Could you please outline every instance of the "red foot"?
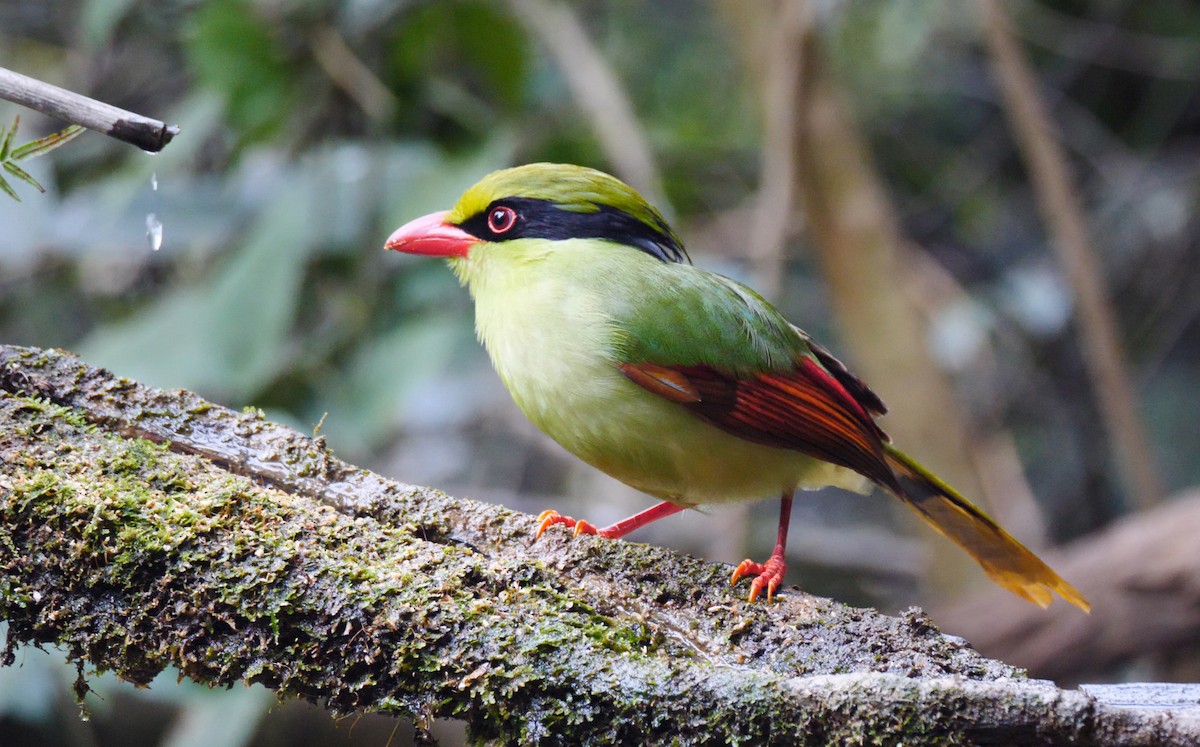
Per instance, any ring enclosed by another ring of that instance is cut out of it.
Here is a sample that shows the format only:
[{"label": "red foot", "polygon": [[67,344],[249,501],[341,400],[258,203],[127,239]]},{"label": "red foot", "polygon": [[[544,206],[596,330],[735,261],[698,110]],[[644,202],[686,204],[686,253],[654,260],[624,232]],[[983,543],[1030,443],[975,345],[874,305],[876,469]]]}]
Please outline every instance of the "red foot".
[{"label": "red foot", "polygon": [[538,515],[539,525],[534,538],[539,539],[545,531],[550,527],[557,524],[561,524],[569,528],[574,527],[574,535],[589,534],[603,536],[609,536],[602,530],[598,529],[591,523],[585,520],[579,520],[569,517],[563,516],[554,510],[547,510]]},{"label": "red foot", "polygon": [[731,585],[735,585],[743,577],[755,576],[750,588],[749,601],[754,602],[761,592],[766,588],[767,602],[772,599],[775,592],[782,583],[786,570],[786,565],[782,556],[772,555],[765,564],[759,563],[746,559],[735,569],[731,577]]}]

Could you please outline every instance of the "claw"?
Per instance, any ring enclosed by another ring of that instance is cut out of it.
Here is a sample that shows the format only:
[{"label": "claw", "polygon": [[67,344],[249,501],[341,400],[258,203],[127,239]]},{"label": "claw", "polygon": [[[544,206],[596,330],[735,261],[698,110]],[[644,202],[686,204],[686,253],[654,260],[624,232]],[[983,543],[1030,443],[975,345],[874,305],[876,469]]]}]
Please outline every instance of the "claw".
[{"label": "claw", "polygon": [[749,559],[745,560],[735,568],[731,577],[731,585],[735,585],[741,578],[753,576],[748,601],[753,603],[765,588],[768,603],[772,599],[776,591],[782,583],[786,570],[786,564],[781,556],[772,555],[765,564],[755,562]]},{"label": "claw", "polygon": [[563,516],[554,510],[549,509],[542,512],[538,517],[539,525],[535,535],[535,540],[540,538],[547,529],[552,526],[558,524],[562,524],[570,528],[576,526],[577,522],[572,518]]},{"label": "claw", "polygon": [[753,561],[749,559],[745,559],[733,571],[730,581],[730,585],[735,585],[742,577],[756,576],[762,574],[765,569],[764,565]]},{"label": "claw", "polygon": [[559,514],[556,510],[549,509],[542,512],[538,517],[539,525],[535,535],[535,540],[541,537],[544,532],[550,527],[559,524],[563,525],[569,529],[573,528],[575,537],[585,534],[594,535],[609,538],[615,536],[603,529],[599,529],[593,524],[585,520],[579,520]]},{"label": "claw", "polygon": [[577,520],[575,523],[574,536],[578,536],[582,534],[599,535],[600,531],[595,525],[585,520]]}]

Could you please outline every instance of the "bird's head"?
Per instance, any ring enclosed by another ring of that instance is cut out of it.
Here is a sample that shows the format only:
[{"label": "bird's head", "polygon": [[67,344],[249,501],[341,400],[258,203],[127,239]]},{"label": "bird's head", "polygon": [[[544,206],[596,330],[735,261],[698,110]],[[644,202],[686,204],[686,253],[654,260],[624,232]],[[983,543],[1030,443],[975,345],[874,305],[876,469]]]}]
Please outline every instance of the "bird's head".
[{"label": "bird's head", "polygon": [[502,252],[506,242],[530,239],[557,241],[588,238],[606,240],[632,247],[667,262],[688,262],[682,243],[656,209],[649,205],[635,190],[607,173],[573,165],[538,163],[492,172],[466,191],[451,210],[419,217],[391,233],[385,248],[409,253],[470,260],[474,252],[485,246]]}]

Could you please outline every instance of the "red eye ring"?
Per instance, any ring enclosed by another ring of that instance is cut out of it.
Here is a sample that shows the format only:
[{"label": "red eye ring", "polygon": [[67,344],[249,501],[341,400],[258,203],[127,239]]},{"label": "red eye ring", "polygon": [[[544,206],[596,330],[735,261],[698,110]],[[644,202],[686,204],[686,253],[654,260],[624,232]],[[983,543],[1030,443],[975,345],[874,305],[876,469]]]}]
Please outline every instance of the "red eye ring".
[{"label": "red eye ring", "polygon": [[491,209],[488,215],[487,222],[489,230],[496,234],[502,234],[507,232],[513,228],[517,221],[517,213],[513,208],[506,206],[498,206]]}]

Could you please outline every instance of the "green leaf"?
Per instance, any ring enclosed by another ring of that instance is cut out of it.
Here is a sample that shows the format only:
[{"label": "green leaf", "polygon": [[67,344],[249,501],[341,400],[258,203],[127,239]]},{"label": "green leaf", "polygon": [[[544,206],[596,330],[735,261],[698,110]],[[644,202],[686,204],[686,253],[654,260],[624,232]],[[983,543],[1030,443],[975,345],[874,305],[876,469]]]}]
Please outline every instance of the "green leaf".
[{"label": "green leaf", "polygon": [[241,247],[215,268],[213,274],[199,284],[174,291],[129,318],[112,325],[98,328],[79,346],[89,358],[158,386],[179,386],[208,393],[218,399],[247,403],[274,377],[288,366],[293,351],[292,327],[298,305],[306,301],[301,295],[306,260],[314,249],[316,233],[308,221],[320,205],[313,173],[301,172],[263,208]]},{"label": "green leaf", "polygon": [[15,161],[43,155],[68,142],[76,137],[85,130],[81,125],[73,125],[64,129],[23,145],[12,151],[10,160]]},{"label": "green leaf", "polygon": [[469,346],[472,341],[470,327],[457,312],[423,316],[402,324],[359,349],[346,366],[346,373],[325,390],[313,409],[315,414],[323,411],[331,413],[324,430],[342,449],[362,454],[368,453],[394,432],[412,403],[414,394],[420,385],[441,378],[450,367],[455,352]]},{"label": "green leaf", "polygon": [[499,104],[510,111],[516,111],[521,103],[527,81],[529,65],[528,43],[522,27],[511,14],[492,4],[479,2],[448,6],[438,10],[452,10],[451,16],[456,37],[456,45],[461,51],[462,59],[471,67],[467,72],[481,81],[477,91],[481,95],[496,98]]},{"label": "green leaf", "polygon": [[[74,125],[13,149],[12,144],[20,122],[20,117],[16,116],[11,126],[4,134],[0,147],[0,165],[11,175],[34,187],[40,192],[45,193],[45,189],[40,183],[24,170],[16,165],[15,161],[22,159],[35,157],[46,153],[76,137],[84,128]],[[6,181],[0,176],[0,189],[19,202],[20,198]]]},{"label": "green leaf", "polygon": [[290,62],[280,42],[275,24],[265,19],[247,0],[215,0],[201,6],[193,15],[186,35],[188,63],[198,82],[206,88],[220,92],[227,102],[228,120],[252,139],[263,139],[277,132],[284,126],[295,99],[293,81],[298,67]]},{"label": "green leaf", "polygon": [[22,180],[34,187],[40,192],[44,193],[46,190],[30,175],[14,163],[10,161],[3,162],[3,168],[13,176]]},{"label": "green leaf", "polygon": [[426,108],[451,117],[471,128],[489,129],[500,110],[515,111],[520,107],[528,83],[530,64],[529,44],[522,28],[500,4],[483,2],[416,3],[397,27],[388,49],[390,64],[384,75],[388,82],[402,97],[423,99],[414,109]]},{"label": "green leaf", "polygon": [[5,136],[2,144],[0,144],[0,161],[7,160],[12,141],[19,125],[20,119],[19,115],[14,118],[13,124]]},{"label": "green leaf", "polygon": [[21,199],[4,178],[0,175],[0,188],[7,194],[20,203]]}]

